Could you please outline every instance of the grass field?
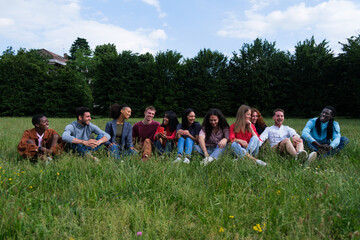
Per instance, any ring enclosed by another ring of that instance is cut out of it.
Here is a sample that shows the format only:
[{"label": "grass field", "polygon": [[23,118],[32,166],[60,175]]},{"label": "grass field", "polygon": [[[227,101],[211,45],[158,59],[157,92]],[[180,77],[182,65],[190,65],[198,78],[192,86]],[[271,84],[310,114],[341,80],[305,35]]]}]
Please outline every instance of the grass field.
[{"label": "grass field", "polygon": [[[234,157],[229,154],[205,167],[200,165],[201,156],[193,155],[191,164],[174,164],[175,154],[162,158],[155,155],[146,163],[141,162],[139,156],[118,161],[108,157],[105,150],[98,153],[101,164],[66,153],[48,166],[42,163],[35,164],[19,158],[16,148],[24,130],[32,127],[30,118],[0,118],[0,239],[258,239],[360,239],[360,183],[359,179],[360,167],[360,119],[339,119],[342,134],[350,139],[349,145],[337,156],[319,160],[310,167],[304,169],[301,165],[290,158],[277,155],[266,148],[261,150],[259,158],[270,164],[265,167],[260,167],[247,160],[233,162]],[[65,125],[74,119],[50,119],[50,127],[62,134]],[[286,119],[285,124],[294,127],[299,133],[306,124],[306,119]],[[106,123],[110,119],[93,119],[93,123],[104,129]],[[131,119],[132,124],[140,119]],[[228,119],[231,124],[235,119]],[[270,126],[270,119],[265,119]]]}]

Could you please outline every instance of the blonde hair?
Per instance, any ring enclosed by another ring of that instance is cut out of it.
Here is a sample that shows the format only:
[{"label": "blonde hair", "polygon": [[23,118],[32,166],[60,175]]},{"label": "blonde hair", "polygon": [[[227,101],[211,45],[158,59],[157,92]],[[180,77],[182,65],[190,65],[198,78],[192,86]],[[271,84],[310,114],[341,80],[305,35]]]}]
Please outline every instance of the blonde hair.
[{"label": "blonde hair", "polygon": [[252,109],[249,106],[245,105],[241,105],[238,110],[236,116],[236,118],[234,128],[234,132],[240,132],[245,133],[246,131],[250,132],[251,131],[250,126],[246,124],[245,113]]}]

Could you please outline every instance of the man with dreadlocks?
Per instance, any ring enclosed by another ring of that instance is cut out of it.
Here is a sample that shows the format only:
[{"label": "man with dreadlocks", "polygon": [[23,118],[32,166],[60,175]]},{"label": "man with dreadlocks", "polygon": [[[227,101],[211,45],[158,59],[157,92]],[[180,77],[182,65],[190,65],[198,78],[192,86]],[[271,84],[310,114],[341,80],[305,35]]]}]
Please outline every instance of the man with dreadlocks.
[{"label": "man with dreadlocks", "polygon": [[346,137],[341,137],[339,123],[333,120],[336,114],[336,110],[331,106],[326,106],[322,111],[318,118],[314,118],[309,120],[306,125],[302,132],[302,137],[305,141],[307,145],[311,150],[316,151],[318,155],[322,155],[324,157],[336,154],[341,150],[349,143],[349,139]]}]

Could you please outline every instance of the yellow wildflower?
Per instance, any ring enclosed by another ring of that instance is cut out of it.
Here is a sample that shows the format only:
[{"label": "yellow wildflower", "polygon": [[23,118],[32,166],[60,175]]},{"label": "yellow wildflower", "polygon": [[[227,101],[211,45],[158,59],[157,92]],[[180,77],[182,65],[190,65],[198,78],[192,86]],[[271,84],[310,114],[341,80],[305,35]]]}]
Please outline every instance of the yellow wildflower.
[{"label": "yellow wildflower", "polygon": [[10,181],[12,181],[12,178],[7,179]]},{"label": "yellow wildflower", "polygon": [[220,234],[222,232],[224,232],[224,230],[221,226],[219,230]]},{"label": "yellow wildflower", "polygon": [[253,229],[258,232],[262,232],[262,228],[261,228],[260,224],[256,224],[256,226],[253,226]]},{"label": "yellow wildflower", "polygon": [[34,186],[29,186],[30,189],[34,188],[32,187]]},{"label": "yellow wildflower", "polygon": [[57,173],[58,177],[60,174],[58,171]]},{"label": "yellow wildflower", "polygon": [[277,193],[279,196],[281,191],[279,190],[278,190]]},{"label": "yellow wildflower", "polygon": [[234,219],[234,216],[229,216],[229,218]]}]

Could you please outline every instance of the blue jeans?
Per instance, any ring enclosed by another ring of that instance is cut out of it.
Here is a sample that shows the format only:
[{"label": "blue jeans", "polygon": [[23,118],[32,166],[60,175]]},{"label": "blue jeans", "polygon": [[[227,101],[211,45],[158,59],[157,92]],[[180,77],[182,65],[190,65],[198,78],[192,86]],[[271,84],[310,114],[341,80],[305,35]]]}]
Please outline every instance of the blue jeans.
[{"label": "blue jeans", "polygon": [[[96,151],[104,144],[101,144],[98,146],[94,148],[89,147],[81,144],[77,144],[71,143],[69,145],[70,149],[74,152],[76,152],[83,156],[84,155],[89,152],[92,151]],[[96,140],[100,140],[104,135],[101,134],[97,136]]]},{"label": "blue jeans", "polygon": [[[214,159],[218,159],[225,150],[226,148],[227,147],[221,148],[217,145],[215,146],[210,146],[206,147],[208,153],[210,157],[213,157]],[[198,152],[199,153],[204,156],[204,154],[200,146],[198,145],[194,145],[194,150]]]},{"label": "blue jeans", "polygon": [[110,151],[111,156],[117,159],[121,159],[119,158],[126,156],[135,155],[137,154],[135,150],[128,149],[124,150],[120,149],[120,146],[116,144],[113,144],[112,146],[107,149]]},{"label": "blue jeans", "polygon": [[171,152],[174,146],[174,142],[172,141],[167,141],[164,147],[159,140],[156,140],[154,143],[154,144],[156,148],[159,153],[159,154],[163,154],[165,153],[167,154]]},{"label": "blue jeans", "polygon": [[188,137],[189,138],[183,139],[185,138],[181,137],[178,140],[178,155],[182,155],[184,151],[184,146],[185,148],[185,155],[191,156],[192,150],[194,145],[194,141]]},{"label": "blue jeans", "polygon": [[[340,142],[338,146],[330,151],[321,155],[323,157],[333,156],[334,155],[341,151],[349,142],[349,139],[346,137],[341,137],[340,140]],[[310,142],[303,140],[305,141],[307,146],[311,151],[316,151],[316,153],[319,149],[314,145]],[[326,143],[329,144],[330,144],[330,141]]]},{"label": "blue jeans", "polygon": [[260,141],[258,137],[257,136],[253,136],[250,140],[248,144],[247,148],[243,148],[239,143],[233,142],[231,145],[232,150],[233,150],[237,157],[241,158],[243,157],[248,153],[253,156],[257,155],[259,151]]}]

